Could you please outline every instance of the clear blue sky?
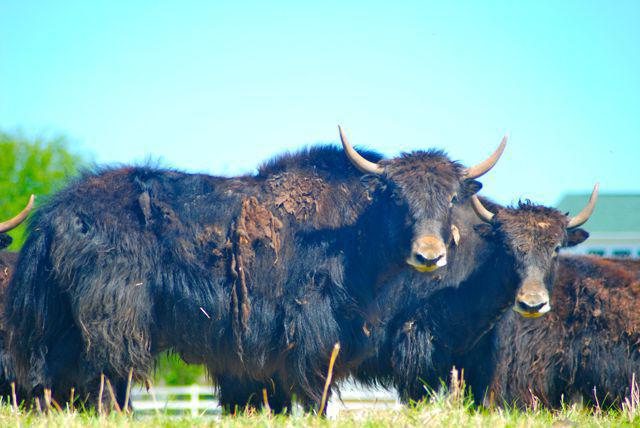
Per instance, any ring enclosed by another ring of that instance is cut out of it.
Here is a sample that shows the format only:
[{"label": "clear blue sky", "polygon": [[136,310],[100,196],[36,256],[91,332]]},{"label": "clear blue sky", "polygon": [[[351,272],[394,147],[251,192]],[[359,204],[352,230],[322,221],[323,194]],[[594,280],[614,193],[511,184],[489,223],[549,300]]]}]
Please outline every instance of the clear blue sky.
[{"label": "clear blue sky", "polygon": [[225,175],[251,171],[263,160],[279,152],[318,142],[337,141],[336,124],[343,124],[352,142],[393,155],[405,150],[439,146],[467,165],[481,160],[493,150],[506,130],[512,137],[501,164],[484,179],[486,193],[505,203],[523,196],[552,205],[566,191],[588,191],[598,179],[603,191],[640,191],[640,1],[602,1],[388,2],[312,2],[66,1],[0,1],[0,128],[23,131],[30,135],[63,133],[71,138],[76,150],[91,153],[98,162],[136,162],[150,155],[162,158],[168,166]]}]

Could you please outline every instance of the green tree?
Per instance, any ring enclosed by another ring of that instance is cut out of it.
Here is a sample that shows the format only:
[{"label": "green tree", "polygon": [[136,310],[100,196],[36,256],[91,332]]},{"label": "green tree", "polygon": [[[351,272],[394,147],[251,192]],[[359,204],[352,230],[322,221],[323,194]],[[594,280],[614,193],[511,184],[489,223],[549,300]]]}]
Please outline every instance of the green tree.
[{"label": "green tree", "polygon": [[[78,168],[86,163],[85,159],[81,156],[70,152],[67,139],[63,137],[47,138],[30,138],[18,133],[9,133],[0,131],[0,221],[6,220],[21,211],[26,204],[30,195],[36,194],[36,207],[44,201],[48,195],[58,190],[73,176],[78,173]],[[18,250],[24,241],[25,224],[10,232],[15,241],[8,249],[13,250]]]},{"label": "green tree", "polygon": [[163,384],[172,386],[179,385],[189,385],[195,383],[206,383],[206,378],[204,366],[199,365],[188,365],[178,356],[169,352],[165,352],[158,357],[156,365],[156,370],[154,378],[154,384],[159,385]]}]

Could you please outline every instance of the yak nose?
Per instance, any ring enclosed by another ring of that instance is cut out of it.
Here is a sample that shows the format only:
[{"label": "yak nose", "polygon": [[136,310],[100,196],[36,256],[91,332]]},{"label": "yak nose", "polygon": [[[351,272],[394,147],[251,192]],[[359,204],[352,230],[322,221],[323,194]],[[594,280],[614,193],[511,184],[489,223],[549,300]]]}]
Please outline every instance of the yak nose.
[{"label": "yak nose", "polygon": [[422,237],[414,242],[411,256],[407,262],[417,270],[423,272],[432,271],[444,266],[447,264],[446,255],[446,248],[442,240],[435,237],[428,236],[430,237]]},{"label": "yak nose", "polygon": [[426,265],[437,265],[440,261],[444,259],[446,255],[444,254],[440,254],[434,257],[421,253],[417,253],[415,256],[416,260],[421,264]]},{"label": "yak nose", "polygon": [[545,289],[545,292],[519,293],[514,306],[514,310],[523,316],[529,318],[535,318],[543,315],[551,309],[548,294]]},{"label": "yak nose", "polygon": [[546,302],[541,302],[537,304],[533,305],[530,305],[529,303],[522,301],[518,301],[517,304],[521,310],[521,311],[526,312],[533,313],[537,313],[543,306],[547,304]]}]

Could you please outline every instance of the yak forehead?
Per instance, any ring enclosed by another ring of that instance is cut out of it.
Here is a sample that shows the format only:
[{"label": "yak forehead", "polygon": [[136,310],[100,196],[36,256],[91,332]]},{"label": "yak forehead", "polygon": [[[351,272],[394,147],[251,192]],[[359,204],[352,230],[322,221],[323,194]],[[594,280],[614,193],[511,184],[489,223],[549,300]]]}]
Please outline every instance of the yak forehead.
[{"label": "yak forehead", "polygon": [[399,157],[381,162],[385,169],[386,178],[397,188],[413,209],[429,213],[435,208],[437,209],[448,206],[452,194],[458,191],[463,177],[464,167],[457,162],[451,161],[443,151],[437,150],[404,153]]},{"label": "yak forehead", "polygon": [[562,241],[568,221],[567,217],[556,209],[551,208],[526,202],[520,202],[518,207],[505,208],[498,211],[496,215],[496,222],[499,226],[501,232],[507,237],[509,242],[518,250],[526,253],[530,253],[536,250],[553,249]]}]

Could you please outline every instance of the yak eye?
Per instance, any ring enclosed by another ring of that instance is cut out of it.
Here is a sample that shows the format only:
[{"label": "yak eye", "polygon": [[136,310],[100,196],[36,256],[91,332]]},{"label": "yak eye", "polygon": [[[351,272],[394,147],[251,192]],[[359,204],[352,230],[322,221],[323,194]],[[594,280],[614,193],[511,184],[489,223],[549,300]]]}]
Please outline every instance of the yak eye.
[{"label": "yak eye", "polygon": [[556,257],[558,254],[561,248],[561,246],[557,246],[557,248],[556,246],[553,252],[553,257]]},{"label": "yak eye", "polygon": [[449,206],[450,208],[454,206],[452,205],[458,202],[458,199],[457,194],[453,194],[450,201]]}]

